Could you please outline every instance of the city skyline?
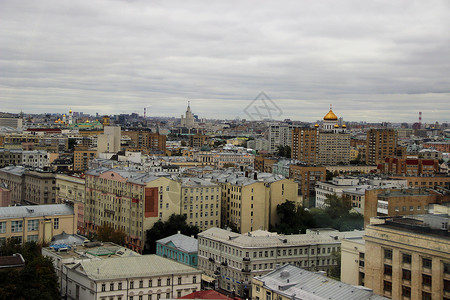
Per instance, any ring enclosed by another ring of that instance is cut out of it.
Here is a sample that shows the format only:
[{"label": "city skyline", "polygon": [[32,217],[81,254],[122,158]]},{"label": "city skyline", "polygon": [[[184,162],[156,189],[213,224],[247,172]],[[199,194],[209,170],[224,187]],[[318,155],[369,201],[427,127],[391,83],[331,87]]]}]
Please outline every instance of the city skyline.
[{"label": "city skyline", "polygon": [[306,2],[286,1],[281,5],[268,1],[229,3],[192,2],[100,1],[78,3],[48,0],[36,2],[3,1],[0,5],[0,69],[0,99],[3,111],[32,113],[82,111],[93,115],[97,112],[107,114],[136,113],[143,114],[143,108],[147,106],[147,116],[180,117],[190,99],[193,112],[199,116],[212,119],[248,118],[243,110],[264,90],[283,112],[279,118],[313,122],[322,118],[331,103],[336,114],[348,121],[387,122],[417,122],[419,111],[423,112],[422,123],[448,122],[450,42],[447,35],[449,6],[445,1],[420,2],[414,1],[360,3],[352,1],[334,3],[327,1]]}]

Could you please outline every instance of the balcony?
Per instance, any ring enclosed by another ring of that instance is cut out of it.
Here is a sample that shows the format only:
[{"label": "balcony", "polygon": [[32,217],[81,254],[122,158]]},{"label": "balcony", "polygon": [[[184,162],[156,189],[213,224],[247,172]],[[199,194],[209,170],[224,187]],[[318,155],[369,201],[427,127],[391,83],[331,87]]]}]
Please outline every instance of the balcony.
[{"label": "balcony", "polygon": [[244,257],[243,260],[245,262],[250,262],[250,257]]},{"label": "balcony", "polygon": [[250,269],[246,268],[245,268],[241,270],[243,273],[249,273],[252,271]]},{"label": "balcony", "polygon": [[223,266],[227,266],[228,265],[226,261],[225,261],[220,264]]}]

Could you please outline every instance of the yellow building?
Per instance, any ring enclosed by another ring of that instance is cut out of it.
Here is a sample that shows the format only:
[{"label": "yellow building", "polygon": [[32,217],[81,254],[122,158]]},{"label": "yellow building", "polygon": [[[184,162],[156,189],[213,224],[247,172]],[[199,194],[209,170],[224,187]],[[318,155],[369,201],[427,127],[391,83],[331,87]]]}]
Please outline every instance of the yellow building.
[{"label": "yellow building", "polygon": [[365,273],[364,269],[365,263],[365,242],[363,237],[350,237],[342,240],[341,245],[341,281],[347,284],[358,286],[364,286]]},{"label": "yellow building", "polygon": [[63,174],[56,174],[56,203],[70,203],[74,207],[74,211],[76,226],[76,232],[84,234],[84,215],[85,193],[85,179],[80,177],[71,176]]},{"label": "yellow building", "polygon": [[83,171],[88,169],[89,167],[89,161],[93,159],[97,158],[97,150],[79,149],[78,149],[74,151],[74,165],[73,170],[76,171]]},{"label": "yellow building", "polygon": [[365,228],[365,286],[372,289],[375,293],[395,299],[424,299],[428,300],[435,299],[449,299],[450,295],[450,237],[448,224],[450,217],[444,215],[422,215],[373,219],[370,225]]},{"label": "yellow building", "polygon": [[50,242],[53,236],[64,232],[70,234],[76,233],[76,225],[74,221],[74,210],[70,205],[60,204],[52,204],[48,205],[21,206],[7,207],[0,207],[0,244],[9,238],[14,239],[20,243],[29,241],[42,242]]},{"label": "yellow building", "polygon": [[213,175],[213,179],[222,185],[222,226],[227,225],[236,227],[239,232],[243,233],[259,229],[268,230],[270,225],[275,226],[279,220],[276,211],[277,205],[281,204],[288,200],[292,201],[301,206],[300,198],[298,195],[298,183],[279,175],[275,175],[266,173],[262,173],[246,176],[242,174],[233,173],[225,175],[219,172]]}]

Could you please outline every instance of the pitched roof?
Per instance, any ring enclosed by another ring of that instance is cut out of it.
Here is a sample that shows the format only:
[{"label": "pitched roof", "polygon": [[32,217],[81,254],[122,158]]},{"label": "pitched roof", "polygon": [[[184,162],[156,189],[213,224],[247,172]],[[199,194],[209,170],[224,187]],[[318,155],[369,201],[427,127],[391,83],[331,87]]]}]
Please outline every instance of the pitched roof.
[{"label": "pitched roof", "polygon": [[22,206],[4,207],[0,207],[0,218],[4,219],[7,218],[12,218],[35,217],[50,216],[65,215],[69,215],[74,214],[73,207],[65,204],[50,204],[46,205],[42,205]]},{"label": "pitched roof", "polygon": [[192,253],[198,251],[198,243],[197,239],[178,233],[162,239],[156,241],[156,243],[163,244],[167,244],[171,242],[173,243],[176,248],[184,252]]},{"label": "pitched roof", "polygon": [[155,255],[143,255],[141,256],[105,259],[100,261],[84,261],[74,267],[73,269],[84,274],[92,280],[107,280],[123,278],[140,278],[150,276],[161,276],[173,274],[185,274],[190,273],[194,274],[202,272],[197,269],[169,259]]}]

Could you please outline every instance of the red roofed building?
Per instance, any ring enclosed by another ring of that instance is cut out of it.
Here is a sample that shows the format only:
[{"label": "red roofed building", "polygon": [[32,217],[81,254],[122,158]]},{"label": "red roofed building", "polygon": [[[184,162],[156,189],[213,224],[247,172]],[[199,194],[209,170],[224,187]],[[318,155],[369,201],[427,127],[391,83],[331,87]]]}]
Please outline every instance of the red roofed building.
[{"label": "red roofed building", "polygon": [[205,290],[201,291],[197,291],[182,297],[178,298],[179,299],[224,299],[237,300],[241,300],[241,298],[237,297],[228,296],[224,294],[218,292],[214,290]]},{"label": "red roofed building", "polygon": [[385,160],[381,167],[381,172],[386,174],[403,175],[409,176],[428,175],[433,175],[439,172],[439,161],[437,160],[430,159],[408,158],[404,159],[389,157],[390,158],[385,158]]}]

